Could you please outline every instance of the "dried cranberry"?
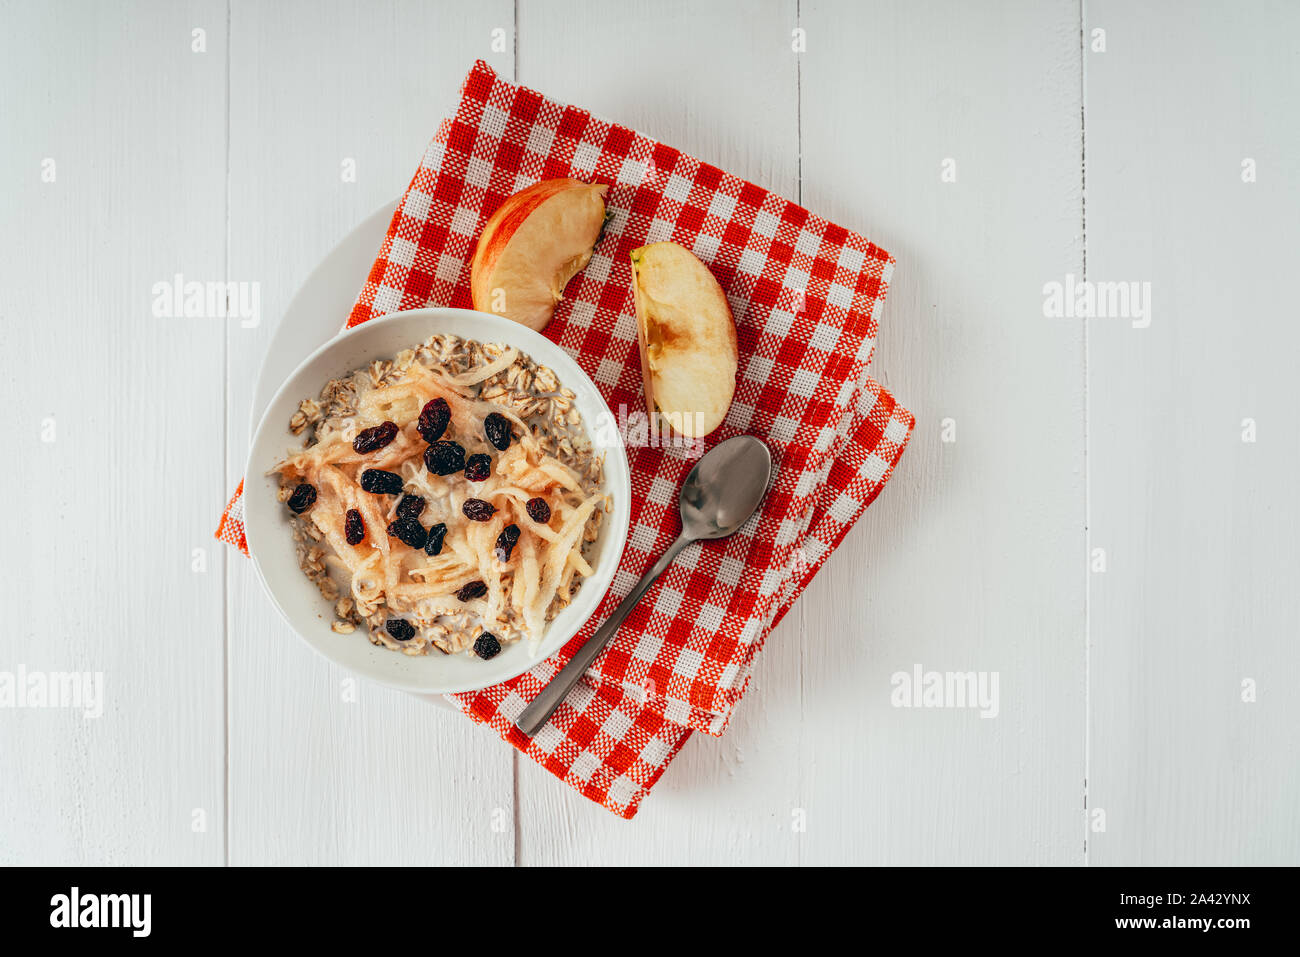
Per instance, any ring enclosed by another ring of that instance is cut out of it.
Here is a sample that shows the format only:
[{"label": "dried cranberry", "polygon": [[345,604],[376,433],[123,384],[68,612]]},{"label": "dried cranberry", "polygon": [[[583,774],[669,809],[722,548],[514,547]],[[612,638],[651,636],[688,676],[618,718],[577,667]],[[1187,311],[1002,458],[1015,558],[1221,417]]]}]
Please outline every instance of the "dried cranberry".
[{"label": "dried cranberry", "polygon": [[520,537],[520,529],[518,525],[512,523],[503,529],[495,543],[494,555],[499,562],[508,562],[512,551]]},{"label": "dried cranberry", "polygon": [[399,518],[387,525],[387,532],[390,537],[394,537],[411,547],[417,549],[423,548],[427,541],[427,532],[415,519],[407,518]]},{"label": "dried cranberry", "polygon": [[288,507],[296,514],[300,514],[312,506],[317,499],[317,489],[309,483],[300,483],[295,488],[287,502]]},{"label": "dried cranberry", "polygon": [[501,646],[499,641],[494,635],[485,632],[476,639],[474,645],[474,651],[477,656],[484,660],[489,660],[501,652]]},{"label": "dried cranberry", "polygon": [[525,507],[528,515],[535,522],[539,524],[546,524],[549,520],[551,516],[551,509],[545,499],[540,497],[534,497],[527,502]]},{"label": "dried cranberry", "polygon": [[404,619],[387,619],[385,627],[390,636],[396,640],[401,641],[406,641],[415,637],[416,631],[413,625],[408,621]]},{"label": "dried cranberry", "polygon": [[490,476],[491,470],[491,458],[486,454],[475,454],[468,458],[465,468],[465,477],[471,482],[482,482]]},{"label": "dried cranberry", "polygon": [[424,548],[427,555],[434,556],[438,555],[441,551],[447,530],[446,523],[437,523],[428,530],[427,539]]},{"label": "dried cranberry", "polygon": [[401,494],[403,487],[403,481],[400,475],[393,472],[376,469],[367,469],[362,472],[360,479],[360,486],[364,491],[376,494]]},{"label": "dried cranberry", "polygon": [[449,405],[445,399],[439,397],[431,400],[423,407],[417,422],[417,429],[423,439],[431,445],[439,440],[444,433],[450,421],[451,413]]},{"label": "dried cranberry", "polygon": [[354,440],[353,445],[354,451],[360,454],[366,454],[383,448],[392,443],[398,434],[398,426],[393,421],[386,421],[381,424],[361,431]]},{"label": "dried cranberry", "polygon": [[455,597],[459,600],[463,602],[482,597],[487,594],[487,586],[482,580],[477,580],[468,583],[455,593]]},{"label": "dried cranberry", "polygon": [[471,498],[465,501],[462,507],[463,514],[472,521],[483,522],[489,521],[497,509],[489,502],[479,499]]},{"label": "dried cranberry", "polygon": [[425,464],[429,471],[442,476],[449,475],[464,469],[465,465],[465,450],[461,445],[453,441],[444,440],[433,443],[425,450],[424,457]]},{"label": "dried cranberry", "polygon": [[360,512],[356,509],[351,509],[346,512],[345,519],[345,535],[347,543],[354,546],[360,544],[365,536],[365,525]]},{"label": "dried cranberry", "polygon": [[396,509],[396,514],[403,518],[418,519],[426,506],[426,500],[421,496],[407,493],[398,503]]},{"label": "dried cranberry", "polygon": [[493,412],[487,416],[484,422],[484,433],[490,443],[501,452],[509,448],[512,437],[510,422],[502,413]]}]

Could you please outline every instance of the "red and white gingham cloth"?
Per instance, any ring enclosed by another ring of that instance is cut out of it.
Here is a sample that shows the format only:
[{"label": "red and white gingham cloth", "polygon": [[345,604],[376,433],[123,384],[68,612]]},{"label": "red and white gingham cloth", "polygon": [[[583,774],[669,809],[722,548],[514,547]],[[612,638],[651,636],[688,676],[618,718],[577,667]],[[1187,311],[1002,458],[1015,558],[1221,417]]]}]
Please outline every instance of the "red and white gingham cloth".
[{"label": "red and white gingham cloth", "polygon": [[[737,324],[739,368],[735,398],[725,422],[707,444],[746,432],[763,438],[772,450],[778,472],[758,515],[732,538],[691,546],[670,566],[546,727],[530,740],[512,726],[514,721],[679,532],[676,492],[695,460],[686,449],[628,446],[632,493],[630,533],[618,571],[596,614],[561,652],[510,682],[449,699],[584,795],[629,819],[693,730],[721,735],[745,689],[761,643],[889,478],[915,426],[913,416],[867,374],[876,335],[876,310],[884,298],[895,260],[881,248],[765,190],[630,130],[502,80],[481,60],[467,75],[456,116],[441,125],[401,202],[347,325],[388,313],[431,305],[471,308],[470,264],[479,229],[508,196],[539,180],[566,176],[609,184],[606,202],[613,215],[587,267],[570,284],[544,334],[565,348],[592,378],[616,415],[644,409],[628,252],[646,243],[673,239],[708,264],[728,296]],[[242,484],[224,515],[217,537],[243,548]]]}]

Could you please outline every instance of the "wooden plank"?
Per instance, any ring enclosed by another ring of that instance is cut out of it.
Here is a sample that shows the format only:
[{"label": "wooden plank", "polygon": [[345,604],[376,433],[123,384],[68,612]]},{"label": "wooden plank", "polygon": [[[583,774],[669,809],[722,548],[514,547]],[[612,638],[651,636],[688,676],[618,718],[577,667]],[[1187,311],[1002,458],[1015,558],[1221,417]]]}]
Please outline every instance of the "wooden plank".
[{"label": "wooden plank", "polygon": [[[797,195],[797,64],[788,44],[794,8],[790,2],[692,4],[679,1],[641,8],[604,5],[596,16],[585,3],[520,4],[519,82],[627,125],[791,198]],[[723,739],[695,734],[630,824],[576,794],[529,760],[519,761],[520,862],[526,864],[795,863],[796,845],[789,833],[791,790],[789,771],[799,762],[798,626],[793,616],[770,637],[744,703]]]},{"label": "wooden plank", "polygon": [[[808,822],[799,857],[806,862],[917,864],[1064,864],[1081,862],[1084,696],[1082,325],[1043,319],[1041,286],[1081,266],[1078,6],[1070,2],[981,5],[945,2],[856,5],[803,3],[807,50],[801,57],[803,198],[806,205],[874,239],[898,258],[873,370],[918,417],[916,433],[892,482],[808,590],[799,606],[805,623],[802,688],[804,724],[797,791]],[[971,710],[891,707],[894,674],[924,671],[997,673],[1001,710],[984,720]],[[955,182],[944,181],[945,160],[954,160]],[[955,441],[942,441],[948,418]]]},{"label": "wooden plank", "polygon": [[[185,2],[3,4],[0,125],[7,280],[0,290],[0,345],[8,357],[19,468],[0,481],[10,501],[54,491],[11,516],[4,579],[40,615],[0,636],[0,670],[103,672],[104,714],[89,721],[73,708],[0,708],[0,864],[429,863],[788,863],[1285,864],[1298,858],[1300,770],[1289,757],[1300,706],[1294,645],[1300,610],[1286,589],[1300,571],[1291,478],[1300,462],[1290,359],[1300,335],[1285,314],[1287,257],[1298,243],[1296,102],[1293,5],[1263,3],[1244,21],[1213,5],[1086,3],[1015,3],[971,9],[956,2],[850,4],[799,0],[628,8],[519,3],[519,78],[768,186],[879,242],[899,257],[874,369],[920,419],[899,473],[764,649],[748,696],[725,738],[694,737],[633,823],[613,818],[454,713],[347,678],[286,633],[245,561],[212,542],[210,512],[242,470],[252,387],[278,317],[304,276],[353,225],[399,193],[475,56],[513,75],[515,4]],[[1082,99],[1087,99],[1086,278],[1152,283],[1152,322],[1044,318],[1043,284],[1085,275],[1080,168]],[[1000,716],[890,707],[891,676],[918,663],[928,670],[998,672]],[[154,283],[185,279],[259,282],[261,322],[153,315]],[[102,508],[87,508],[71,475],[105,474]],[[1105,53],[1080,50],[1081,29],[1106,29]],[[1083,813],[1084,777],[1092,811],[1105,811],[1105,830],[1091,830]],[[1087,575],[1089,549],[1105,548],[1107,571]]]},{"label": "wooden plank", "polygon": [[[0,864],[214,864],[224,860],[224,821],[222,565],[203,504],[222,496],[221,397],[223,386],[222,318],[156,315],[153,286],[180,273],[198,282],[223,279],[225,3],[188,2],[167,5],[5,4],[0,60],[1,218],[0,256],[6,264],[0,309],[10,413],[6,439],[18,462],[0,480],[7,509],[3,577],[11,606],[23,611],[0,636],[0,671],[89,672],[102,674],[102,715],[88,720],[82,708],[0,708]],[[205,29],[206,53],[192,52],[192,29]]]},{"label": "wooden plank", "polygon": [[[460,81],[477,56],[510,75],[514,47],[492,51],[492,30],[513,33],[513,5],[506,0],[468,6],[430,5],[412,2],[233,4],[232,27],[230,274],[262,282],[264,321],[255,329],[232,328],[229,335],[228,479],[236,482],[248,444],[249,397],[273,326],[300,282],[337,240],[376,208],[403,192],[439,119],[454,109]],[[346,675],[314,654],[281,624],[246,560],[230,556],[231,863],[510,864],[514,853],[513,758],[509,748],[459,715],[399,692],[360,682],[348,684]],[[344,181],[344,162],[355,160],[356,182]]]},{"label": "wooden plank", "polygon": [[[1300,577],[1300,515],[1295,506],[1295,476],[1300,466],[1294,363],[1300,340],[1292,306],[1292,260],[1300,239],[1300,133],[1295,41],[1300,10],[1288,3],[1254,5],[1249,16],[1216,4],[1088,2],[1087,28],[1105,30],[1107,49],[1086,55],[1088,280],[1150,282],[1149,326],[1122,318],[1093,318],[1089,330],[1091,546],[1106,549],[1107,571],[1091,576],[1091,805],[1105,813],[1105,831],[1090,833],[1090,863],[1112,865],[1293,864],[1300,855],[1300,767],[1295,760],[1295,729],[1300,718],[1300,667],[1294,650],[1300,615],[1292,584]],[[1242,700],[1247,680],[1255,682],[1256,701]],[[1255,182],[1243,181],[1247,160],[1254,163]]]}]

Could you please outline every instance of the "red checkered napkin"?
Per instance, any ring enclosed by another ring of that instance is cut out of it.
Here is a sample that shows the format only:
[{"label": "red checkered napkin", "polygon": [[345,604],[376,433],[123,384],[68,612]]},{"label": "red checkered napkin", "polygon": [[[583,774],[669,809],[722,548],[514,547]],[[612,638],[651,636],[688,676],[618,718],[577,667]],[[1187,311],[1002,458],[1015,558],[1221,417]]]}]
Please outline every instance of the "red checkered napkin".
[{"label": "red checkered napkin", "polygon": [[[508,683],[450,699],[586,796],[629,819],[693,729],[721,735],[745,689],[761,643],[889,478],[910,436],[915,419],[867,374],[876,335],[876,310],[885,295],[894,260],[881,248],[773,194],[628,129],[502,80],[481,60],[468,74],[455,117],[441,125],[403,199],[347,324],[427,304],[470,308],[470,263],[480,227],[508,196],[539,180],[564,176],[607,183],[611,219],[588,267],[571,282],[545,334],[568,351],[592,378],[619,419],[644,409],[628,253],[646,243],[670,239],[696,252],[724,286],[736,320],[740,359],[735,399],[724,424],[707,443],[748,432],[764,439],[773,451],[777,475],[758,514],[732,538],[691,546],[671,565],[547,726],[529,740],[512,723],[680,531],[675,494],[696,459],[687,449],[638,445],[635,430],[628,435],[632,490],[630,534],[619,568],[595,616],[561,652]],[[244,548],[240,488],[223,518],[218,537]]]}]

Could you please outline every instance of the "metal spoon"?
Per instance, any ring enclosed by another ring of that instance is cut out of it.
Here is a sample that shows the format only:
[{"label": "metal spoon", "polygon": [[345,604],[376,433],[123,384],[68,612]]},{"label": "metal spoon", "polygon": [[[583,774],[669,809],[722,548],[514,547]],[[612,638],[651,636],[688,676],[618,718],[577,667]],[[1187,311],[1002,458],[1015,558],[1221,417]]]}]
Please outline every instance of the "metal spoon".
[{"label": "metal spoon", "polygon": [[720,443],[702,457],[686,478],[679,495],[682,532],[647,573],[639,581],[614,612],[587,641],[556,676],[524,710],[515,726],[531,737],[544,725],[615,633],[628,614],[682,549],[696,540],[725,538],[739,529],[755,511],[765,494],[772,472],[771,452],[763,442],[753,436],[737,436]]}]

